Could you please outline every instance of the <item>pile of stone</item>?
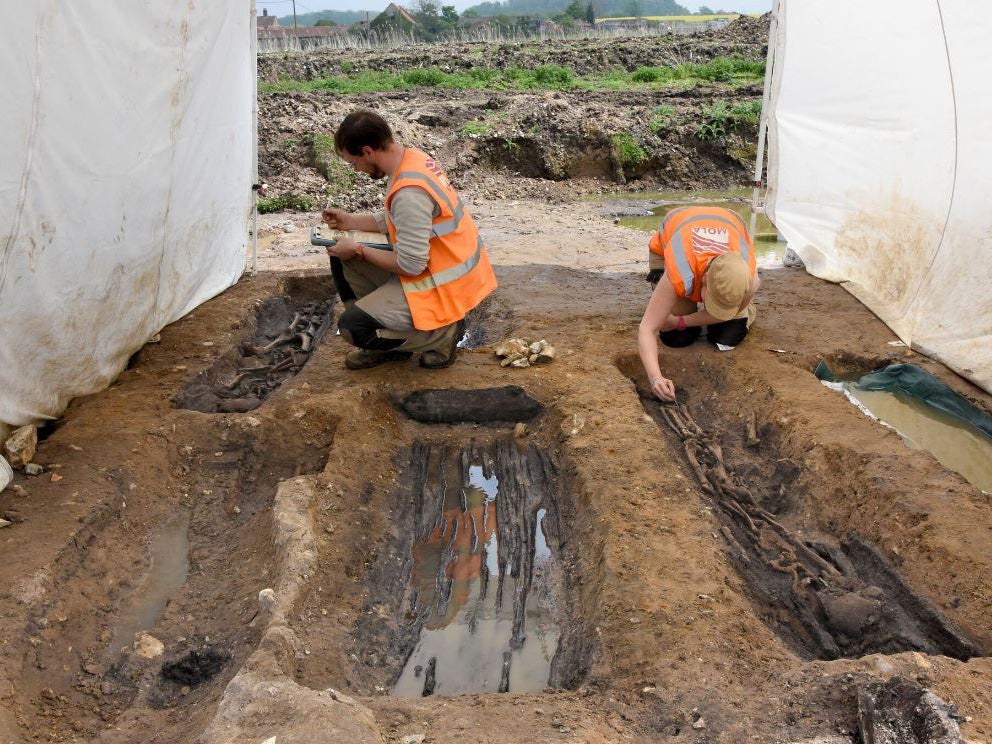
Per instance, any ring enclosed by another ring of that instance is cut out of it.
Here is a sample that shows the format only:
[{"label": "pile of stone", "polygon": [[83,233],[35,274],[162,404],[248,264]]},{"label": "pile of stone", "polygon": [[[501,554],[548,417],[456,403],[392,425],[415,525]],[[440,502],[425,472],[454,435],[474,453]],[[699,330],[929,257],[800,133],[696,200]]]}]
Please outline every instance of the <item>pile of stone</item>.
[{"label": "pile of stone", "polygon": [[521,338],[511,338],[500,343],[494,349],[495,355],[501,359],[500,366],[505,367],[525,368],[533,364],[543,364],[551,362],[555,357],[555,348],[544,339],[530,343]]},{"label": "pile of stone", "polygon": [[[36,426],[28,425],[17,428],[8,437],[6,427],[0,425],[0,442],[2,442],[2,455],[0,455],[0,493],[13,481],[13,468],[24,469],[29,475],[37,475],[42,471],[42,467],[31,462],[37,448],[38,439]],[[7,526],[10,522],[0,519],[0,527]]]}]

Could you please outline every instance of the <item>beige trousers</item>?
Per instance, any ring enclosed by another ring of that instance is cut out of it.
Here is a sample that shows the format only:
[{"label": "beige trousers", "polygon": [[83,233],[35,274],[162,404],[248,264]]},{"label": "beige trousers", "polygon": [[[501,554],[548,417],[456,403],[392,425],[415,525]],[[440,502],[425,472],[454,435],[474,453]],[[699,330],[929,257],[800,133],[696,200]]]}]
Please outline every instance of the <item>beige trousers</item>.
[{"label": "beige trousers", "polygon": [[356,306],[385,326],[376,332],[377,337],[387,339],[403,339],[404,343],[394,349],[397,351],[420,352],[445,347],[450,341],[451,335],[456,332],[456,323],[431,331],[420,331],[415,328],[405,295],[397,275],[357,258],[342,262],[345,278],[357,297]]}]

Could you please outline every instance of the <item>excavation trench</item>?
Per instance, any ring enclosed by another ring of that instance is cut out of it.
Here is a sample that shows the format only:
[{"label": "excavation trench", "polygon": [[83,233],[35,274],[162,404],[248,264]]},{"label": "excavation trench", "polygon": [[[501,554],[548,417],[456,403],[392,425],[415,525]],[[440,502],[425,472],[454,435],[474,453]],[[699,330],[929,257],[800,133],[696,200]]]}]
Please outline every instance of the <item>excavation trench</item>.
[{"label": "excavation trench", "polygon": [[[724,442],[729,431],[739,439],[741,426],[737,410],[724,413],[703,390],[694,401],[663,405],[640,385],[639,389],[646,413],[665,431],[692,477],[713,505],[727,556],[764,610],[758,613],[779,636],[804,659],[854,658],[869,654],[917,651],[965,660],[981,654],[979,647],[950,624],[931,602],[915,593],[893,566],[853,528],[841,534],[822,534],[785,513],[806,495],[797,492],[801,473],[798,465],[777,451],[778,433],[770,423],[759,429],[753,413],[746,424],[748,444],[732,458]],[[622,370],[634,370],[635,359],[624,359],[618,364]]]},{"label": "excavation trench", "polygon": [[573,588],[581,582],[571,558],[576,547],[569,543],[569,498],[555,457],[547,449],[503,435],[483,441],[417,441],[406,455],[405,487],[398,493],[394,524],[399,525],[383,557],[371,572],[369,605],[360,627],[356,628],[356,658],[370,667],[384,665],[392,695],[419,696],[490,692],[534,692],[550,688],[573,688],[582,680],[590,662],[592,613],[579,613]]},{"label": "excavation trench", "polygon": [[284,282],[282,295],[264,300],[245,322],[239,338],[210,368],[197,375],[176,398],[175,407],[210,413],[238,413],[254,410],[275,390],[298,373],[308,362],[331,322],[334,297],[333,283],[326,277],[299,277]]},{"label": "excavation trench", "polygon": [[[209,720],[209,714],[228,681],[256,647],[263,629],[255,620],[260,586],[274,582],[271,505],[280,480],[323,469],[333,437],[333,422],[309,420],[304,431],[297,422],[276,422],[256,427],[218,424],[206,433],[178,430],[177,441],[191,441],[190,445],[168,445],[142,452],[144,460],[165,462],[163,484],[122,483],[121,494],[111,498],[81,530],[51,569],[52,586],[30,610],[18,687],[26,700],[24,727],[54,740],[88,739],[111,725],[120,735],[107,741],[140,741],[151,725],[160,741],[192,742]],[[170,500],[161,493],[179,493]]]}]

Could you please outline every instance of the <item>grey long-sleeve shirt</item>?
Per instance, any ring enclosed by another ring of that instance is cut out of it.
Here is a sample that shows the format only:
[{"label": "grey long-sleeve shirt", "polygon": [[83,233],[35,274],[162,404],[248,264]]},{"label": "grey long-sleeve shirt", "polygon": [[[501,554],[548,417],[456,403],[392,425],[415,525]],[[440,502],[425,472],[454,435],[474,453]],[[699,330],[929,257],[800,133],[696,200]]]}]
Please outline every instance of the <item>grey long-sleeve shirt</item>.
[{"label": "grey long-sleeve shirt", "polygon": [[[405,187],[397,191],[390,204],[390,215],[397,232],[395,249],[398,267],[407,275],[417,275],[423,272],[427,264],[429,256],[429,244],[433,219],[440,214],[440,210],[432,198],[422,189],[415,187]],[[385,211],[380,211],[373,215],[381,233],[388,233]]]}]

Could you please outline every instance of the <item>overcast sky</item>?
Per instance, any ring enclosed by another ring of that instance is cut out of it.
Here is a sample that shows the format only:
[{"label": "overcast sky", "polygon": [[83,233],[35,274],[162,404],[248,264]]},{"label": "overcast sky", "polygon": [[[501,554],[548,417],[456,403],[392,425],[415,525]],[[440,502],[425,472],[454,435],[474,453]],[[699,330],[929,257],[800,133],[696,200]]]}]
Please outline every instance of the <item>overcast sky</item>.
[{"label": "overcast sky", "polygon": [[[328,9],[333,10],[382,10],[391,0],[296,0],[296,10],[298,14]],[[702,3],[714,9],[743,12],[765,12],[771,9],[771,0],[726,0],[722,3],[717,0],[697,2],[685,0],[680,3],[694,12]],[[260,13],[264,7],[271,15],[282,16],[292,15],[293,10],[292,0],[255,0]],[[459,11],[476,4],[482,0],[438,0],[441,5],[453,4]],[[416,0],[401,0],[400,4],[411,6],[416,5]]]}]

